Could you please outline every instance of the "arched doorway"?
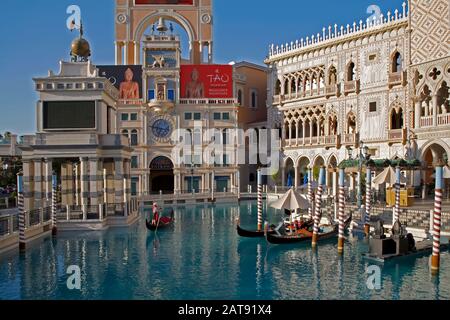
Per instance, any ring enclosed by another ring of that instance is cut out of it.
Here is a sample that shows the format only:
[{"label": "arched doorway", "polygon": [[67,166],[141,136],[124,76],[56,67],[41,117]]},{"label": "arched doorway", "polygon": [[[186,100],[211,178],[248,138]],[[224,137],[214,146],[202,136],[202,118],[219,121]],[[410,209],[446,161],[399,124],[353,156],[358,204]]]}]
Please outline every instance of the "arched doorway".
[{"label": "arched doorway", "polygon": [[174,175],[173,171],[174,167],[173,162],[169,158],[162,156],[156,158],[151,162],[150,167],[151,172],[150,183],[151,184],[150,189],[153,193],[158,193],[161,191],[165,194],[170,194],[174,193]]},{"label": "arched doorway", "polygon": [[303,157],[299,159],[298,164],[299,182],[300,186],[305,187],[308,182],[308,168],[310,164],[310,160],[307,157]]},{"label": "arched doorway", "polygon": [[293,159],[289,158],[286,160],[285,167],[285,178],[284,176],[285,186],[288,187],[293,187],[295,184],[295,171]]},{"label": "arched doorway", "polygon": [[444,161],[447,165],[448,159],[448,153],[446,149],[439,144],[432,144],[425,148],[422,156],[423,166],[423,170],[421,179],[422,193],[422,198],[430,197],[434,194],[435,182],[434,174],[435,172],[435,164],[439,162]]}]

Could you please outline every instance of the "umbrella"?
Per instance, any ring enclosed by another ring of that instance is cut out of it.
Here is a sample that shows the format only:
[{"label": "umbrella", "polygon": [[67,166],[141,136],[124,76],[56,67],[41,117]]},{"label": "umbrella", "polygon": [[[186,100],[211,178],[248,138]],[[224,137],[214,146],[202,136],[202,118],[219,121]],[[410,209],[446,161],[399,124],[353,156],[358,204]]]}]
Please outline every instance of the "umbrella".
[{"label": "umbrella", "polygon": [[291,211],[299,209],[307,209],[311,206],[310,205],[309,201],[307,200],[305,196],[301,195],[297,192],[292,189],[290,189],[283,197],[276,201],[272,203],[271,202],[271,207],[275,208],[276,209],[281,210],[285,209]]},{"label": "umbrella", "polygon": [[[397,182],[396,179],[396,174],[395,170],[391,167],[388,167],[380,174],[373,180],[373,184],[378,185],[384,184],[384,183],[388,184],[393,185]],[[407,180],[402,174],[400,178],[400,183],[403,184],[407,183]]]},{"label": "umbrella", "polygon": [[293,185],[292,177],[290,173],[288,176],[287,183],[287,187],[292,187]]}]

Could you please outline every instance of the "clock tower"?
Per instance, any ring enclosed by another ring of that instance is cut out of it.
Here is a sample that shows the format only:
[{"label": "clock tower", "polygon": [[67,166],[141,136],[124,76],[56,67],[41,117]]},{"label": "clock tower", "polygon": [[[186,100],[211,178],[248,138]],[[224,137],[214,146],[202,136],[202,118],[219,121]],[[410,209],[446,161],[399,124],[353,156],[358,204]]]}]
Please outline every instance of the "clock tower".
[{"label": "clock tower", "polygon": [[189,64],[211,63],[213,59],[213,37],[212,0],[116,0],[116,10],[115,23],[116,37],[116,65],[141,64],[142,43],[146,30],[153,25],[157,24],[160,18],[173,21],[175,22],[185,30],[188,36],[189,46]]}]

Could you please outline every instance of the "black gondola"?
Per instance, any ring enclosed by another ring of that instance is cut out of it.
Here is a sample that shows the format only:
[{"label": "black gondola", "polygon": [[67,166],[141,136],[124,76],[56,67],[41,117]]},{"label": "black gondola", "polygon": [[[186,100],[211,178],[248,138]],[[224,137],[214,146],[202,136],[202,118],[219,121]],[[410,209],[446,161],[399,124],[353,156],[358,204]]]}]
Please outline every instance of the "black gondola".
[{"label": "black gondola", "polygon": [[159,225],[155,225],[150,222],[147,219],[146,221],[146,225],[148,230],[153,231],[155,231],[161,229],[165,229],[170,227],[173,226],[174,220],[172,219],[171,218],[170,222],[164,223],[161,221],[160,220]]},{"label": "black gondola", "polygon": [[[250,231],[243,229],[238,225],[237,227],[237,231],[239,236],[249,238],[253,238],[264,237],[265,235],[265,231]],[[271,234],[275,233],[274,228],[274,226],[272,226],[267,233],[270,234]]]},{"label": "black gondola", "polygon": [[[313,233],[307,230],[301,230],[301,234],[293,235],[268,234],[267,235],[267,241],[272,244],[291,244],[304,242],[312,239]],[[339,229],[339,225],[334,225],[330,226],[325,226],[323,232],[319,233],[318,237],[318,241],[332,238],[338,235]],[[345,223],[346,230],[349,227],[352,217],[349,217]]]}]

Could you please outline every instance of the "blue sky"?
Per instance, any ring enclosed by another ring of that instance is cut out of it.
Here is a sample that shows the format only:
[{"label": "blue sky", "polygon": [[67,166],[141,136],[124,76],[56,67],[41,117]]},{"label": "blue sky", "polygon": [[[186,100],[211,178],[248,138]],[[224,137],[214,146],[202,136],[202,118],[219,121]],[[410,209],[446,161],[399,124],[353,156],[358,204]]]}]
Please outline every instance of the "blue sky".
[{"label": "blue sky", "polygon": [[[45,76],[49,69],[58,71],[58,62],[63,59],[69,60],[70,43],[75,35],[66,29],[66,8],[72,4],[80,5],[86,32],[86,37],[91,43],[93,54],[92,60],[96,64],[114,64],[114,0],[2,0],[2,19],[0,19],[0,31],[2,42],[0,57],[0,132],[9,131],[21,134],[31,134],[35,132],[35,108],[37,96],[34,91],[32,77]],[[245,60],[262,64],[271,43],[280,44],[321,32],[322,28],[331,24],[345,25],[368,17],[367,8],[371,5],[378,5],[383,13],[398,8],[400,11],[403,0],[329,0],[315,1],[293,0],[262,1],[252,0],[214,0],[214,51],[216,63]]]}]

